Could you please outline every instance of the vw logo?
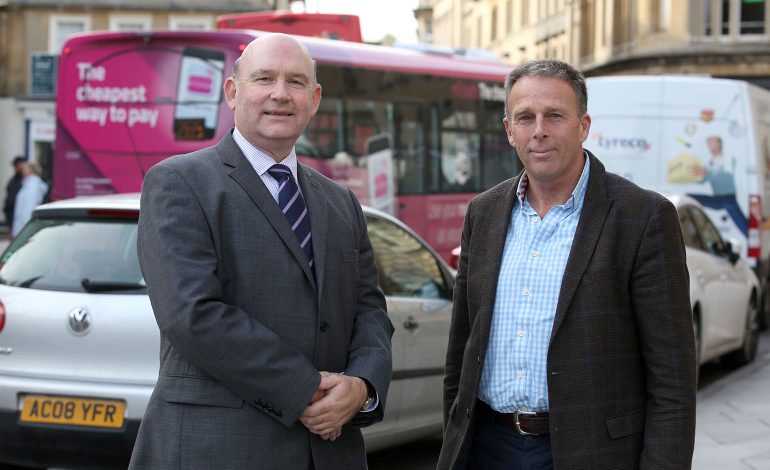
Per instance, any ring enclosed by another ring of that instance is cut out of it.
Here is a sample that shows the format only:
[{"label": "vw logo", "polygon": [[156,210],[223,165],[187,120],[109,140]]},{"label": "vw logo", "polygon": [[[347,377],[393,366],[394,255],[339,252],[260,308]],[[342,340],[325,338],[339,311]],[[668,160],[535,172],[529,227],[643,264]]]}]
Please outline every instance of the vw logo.
[{"label": "vw logo", "polygon": [[91,324],[91,317],[88,311],[85,307],[77,307],[70,311],[68,315],[68,320],[67,324],[71,332],[76,335],[83,335],[87,333]]}]

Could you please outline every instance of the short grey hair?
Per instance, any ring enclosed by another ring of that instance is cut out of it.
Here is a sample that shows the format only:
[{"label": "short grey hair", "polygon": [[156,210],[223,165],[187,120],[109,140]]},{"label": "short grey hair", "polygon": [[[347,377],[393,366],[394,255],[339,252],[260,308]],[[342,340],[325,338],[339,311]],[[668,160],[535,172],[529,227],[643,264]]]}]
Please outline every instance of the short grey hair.
[{"label": "short grey hair", "polygon": [[532,77],[555,78],[563,80],[569,83],[574,90],[577,101],[577,105],[580,116],[587,114],[587,92],[585,78],[581,72],[573,66],[565,62],[553,59],[539,59],[522,63],[509,73],[506,78],[504,87],[505,93],[504,113],[508,118],[508,99],[512,88],[519,79],[525,77]]}]

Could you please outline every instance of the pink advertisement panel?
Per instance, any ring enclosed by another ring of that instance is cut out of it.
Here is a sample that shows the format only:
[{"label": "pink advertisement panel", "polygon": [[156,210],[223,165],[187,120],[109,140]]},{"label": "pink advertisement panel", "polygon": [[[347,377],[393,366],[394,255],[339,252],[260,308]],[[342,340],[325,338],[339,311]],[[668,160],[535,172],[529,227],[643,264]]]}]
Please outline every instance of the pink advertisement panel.
[{"label": "pink advertisement panel", "polygon": [[171,155],[189,152],[216,143],[232,125],[232,115],[223,99],[222,84],[239,52],[236,44],[228,47],[207,41],[201,45],[187,41],[145,43],[139,38],[133,41],[99,41],[95,43],[81,42],[70,48],[66,47],[60,59],[57,104],[57,133],[53,169],[53,197],[58,198],[118,192],[140,191],[143,177],[148,168]]}]

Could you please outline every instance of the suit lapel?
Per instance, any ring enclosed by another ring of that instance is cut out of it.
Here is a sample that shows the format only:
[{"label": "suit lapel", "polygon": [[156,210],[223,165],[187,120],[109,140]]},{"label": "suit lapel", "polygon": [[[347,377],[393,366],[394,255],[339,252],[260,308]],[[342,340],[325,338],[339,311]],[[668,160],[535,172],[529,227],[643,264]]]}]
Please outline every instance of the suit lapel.
[{"label": "suit lapel", "polygon": [[322,292],[324,279],[323,275],[324,271],[327,240],[327,229],[328,225],[327,212],[327,202],[319,183],[312,173],[303,164],[298,164],[298,171],[299,185],[303,194],[310,218],[314,261],[315,269],[315,279],[317,284],[318,292]]},{"label": "suit lapel", "polygon": [[564,318],[579,283],[592,257],[611,204],[607,197],[606,190],[606,173],[603,165],[590,152],[586,151],[590,159],[591,168],[584,203],[564,273],[551,335],[552,342]]},{"label": "suit lapel", "polygon": [[[249,162],[242,153],[232,137],[231,132],[217,145],[222,162],[226,165],[233,168],[229,175],[247,194],[263,214],[302,268],[311,284],[316,288],[314,277],[308,265],[307,258],[298,243],[296,237],[287,220],[274,199]],[[315,229],[312,234],[315,236]]]}]

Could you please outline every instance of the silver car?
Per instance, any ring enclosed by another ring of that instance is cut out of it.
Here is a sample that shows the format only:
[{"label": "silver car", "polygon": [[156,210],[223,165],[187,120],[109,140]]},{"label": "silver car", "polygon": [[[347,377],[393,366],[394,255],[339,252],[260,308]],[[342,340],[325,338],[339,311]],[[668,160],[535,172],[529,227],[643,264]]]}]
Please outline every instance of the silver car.
[{"label": "silver car", "polygon": [[[29,223],[0,257],[0,462],[39,466],[123,466],[127,463],[139,425],[157,377],[159,365],[159,335],[137,259],[136,247],[139,194],[127,194],[73,199],[39,206]],[[368,450],[374,450],[440,432],[442,415],[442,378],[452,304],[453,272],[418,236],[395,218],[373,209],[363,208],[380,273],[381,286],[386,295],[389,314],[396,329],[393,339],[394,370],[384,421],[364,430]]]}]

